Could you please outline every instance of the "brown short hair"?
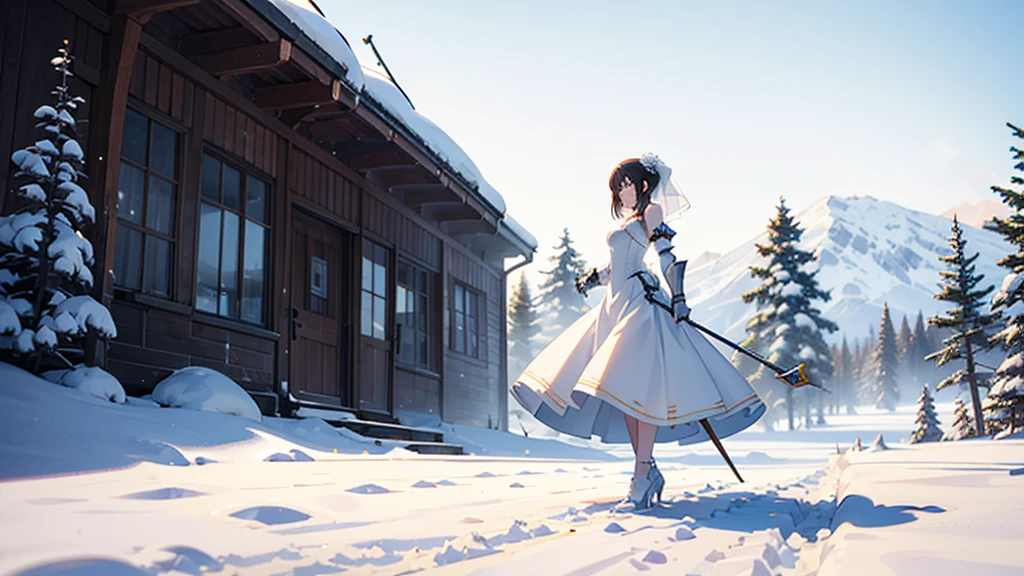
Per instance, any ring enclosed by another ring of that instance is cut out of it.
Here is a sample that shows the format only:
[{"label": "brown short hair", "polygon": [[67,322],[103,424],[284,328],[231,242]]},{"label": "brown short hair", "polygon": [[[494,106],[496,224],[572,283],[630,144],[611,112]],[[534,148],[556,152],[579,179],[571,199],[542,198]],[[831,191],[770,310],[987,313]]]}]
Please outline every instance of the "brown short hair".
[{"label": "brown short hair", "polygon": [[[622,207],[619,191],[626,182],[635,184],[637,195],[637,204],[634,212],[641,214],[650,203],[651,194],[660,181],[660,175],[656,172],[650,172],[643,166],[638,158],[630,158],[619,163],[612,172],[608,182],[612,194],[611,211],[614,218],[622,218]],[[644,191],[644,183],[648,184]]]}]

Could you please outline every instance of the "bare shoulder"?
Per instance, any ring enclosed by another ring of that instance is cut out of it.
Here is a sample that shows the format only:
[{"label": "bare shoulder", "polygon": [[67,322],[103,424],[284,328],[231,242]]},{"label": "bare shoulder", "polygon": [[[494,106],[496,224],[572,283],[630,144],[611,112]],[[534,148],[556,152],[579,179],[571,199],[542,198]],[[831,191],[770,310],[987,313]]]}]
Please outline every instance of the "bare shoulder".
[{"label": "bare shoulder", "polygon": [[649,234],[663,222],[663,209],[659,204],[651,202],[644,211],[644,218],[648,233]]}]

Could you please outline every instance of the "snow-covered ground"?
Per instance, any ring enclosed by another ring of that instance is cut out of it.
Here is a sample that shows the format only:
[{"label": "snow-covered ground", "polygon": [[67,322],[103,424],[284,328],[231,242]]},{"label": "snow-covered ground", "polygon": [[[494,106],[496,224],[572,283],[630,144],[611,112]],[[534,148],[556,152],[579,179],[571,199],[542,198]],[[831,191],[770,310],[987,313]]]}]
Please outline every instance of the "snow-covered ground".
[{"label": "snow-covered ground", "polygon": [[[232,415],[158,406],[137,400],[117,405],[25,374],[0,363],[0,569],[0,574],[405,574],[425,570],[432,574],[733,574],[929,574],[1024,574],[1024,557],[1019,548],[1024,520],[1024,438],[917,445],[901,443],[913,429],[914,409],[829,416],[827,426],[791,432],[749,431],[724,441],[746,482],[738,483],[710,446],[656,446],[656,456],[668,482],[661,507],[640,513],[614,512],[611,507],[626,493],[633,461],[628,446],[599,451],[590,446],[444,424],[445,441],[463,443],[471,456],[423,456],[336,429],[317,419],[301,421],[266,418],[259,422]],[[952,403],[937,405],[941,422],[951,422]],[[859,437],[868,451],[840,455]],[[868,450],[881,431],[890,450]]]}]

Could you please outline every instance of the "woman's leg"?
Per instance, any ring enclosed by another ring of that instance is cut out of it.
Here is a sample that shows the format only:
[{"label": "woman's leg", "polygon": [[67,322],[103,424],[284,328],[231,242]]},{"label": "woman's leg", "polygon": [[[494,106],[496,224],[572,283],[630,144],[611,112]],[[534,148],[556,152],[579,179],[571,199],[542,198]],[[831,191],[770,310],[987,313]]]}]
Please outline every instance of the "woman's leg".
[{"label": "woman's leg", "polygon": [[636,418],[625,414],[623,414],[627,430],[634,453],[635,455],[637,452],[637,437],[638,439],[637,428],[639,422]]},{"label": "woman's leg", "polygon": [[636,459],[636,463],[634,471],[634,477],[639,478],[645,478],[650,468],[650,462],[652,458],[657,429],[656,425],[643,422],[637,420],[637,438],[635,446]]}]

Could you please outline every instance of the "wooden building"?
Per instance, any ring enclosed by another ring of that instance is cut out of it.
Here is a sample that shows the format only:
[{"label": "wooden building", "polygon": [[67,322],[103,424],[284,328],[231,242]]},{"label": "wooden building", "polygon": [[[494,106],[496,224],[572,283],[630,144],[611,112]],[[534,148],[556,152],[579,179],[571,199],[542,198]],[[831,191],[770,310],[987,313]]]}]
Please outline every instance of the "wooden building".
[{"label": "wooden building", "polygon": [[[88,189],[98,216],[92,238],[97,254],[95,295],[112,310],[119,337],[94,351],[97,361],[122,381],[129,394],[143,394],[175,369],[196,364],[222,371],[250,392],[266,413],[291,414],[297,407],[344,410],[362,417],[390,421],[403,411],[438,414],[444,421],[502,428],[506,426],[505,258],[530,261],[536,244],[476,183],[450,165],[392,111],[352,81],[353,71],[270,0],[4,0],[0,7],[0,159],[34,140],[32,110],[49,101],[56,78],[47,64],[66,37],[75,58],[72,88],[88,102],[79,112],[81,141],[87,152]],[[4,209],[14,208],[12,165],[0,161]]]}]

